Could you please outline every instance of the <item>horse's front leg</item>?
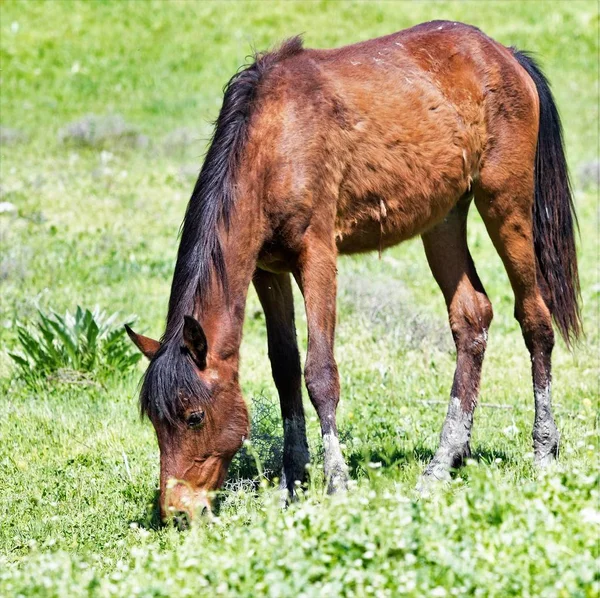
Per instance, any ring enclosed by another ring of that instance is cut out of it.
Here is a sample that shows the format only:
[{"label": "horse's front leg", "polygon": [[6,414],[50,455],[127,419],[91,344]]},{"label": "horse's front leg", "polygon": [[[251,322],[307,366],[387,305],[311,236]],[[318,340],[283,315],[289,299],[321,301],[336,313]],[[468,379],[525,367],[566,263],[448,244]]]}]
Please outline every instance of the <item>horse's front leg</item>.
[{"label": "horse's front leg", "polygon": [[337,252],[333,235],[321,234],[310,229],[304,235],[302,250],[299,257],[296,277],[304,297],[308,328],[308,344],[305,368],[305,381],[311,401],[317,412],[320,421],[324,450],[324,471],[329,493],[347,489],[347,468],[341,452],[336,422],[336,409],[339,401],[340,389],[337,365],[334,356],[334,343],[336,316],[336,262]]},{"label": "horse's front leg", "polygon": [[273,376],[279,395],[283,422],[284,435],[283,467],[280,487],[292,496],[294,492],[295,481],[304,482],[306,475],[306,466],[309,462],[309,453],[306,435],[304,411],[302,402],[301,381],[302,374],[296,336],[291,278],[288,273],[276,274],[257,269],[255,273],[253,282],[265,314],[268,339],[268,350]]}]

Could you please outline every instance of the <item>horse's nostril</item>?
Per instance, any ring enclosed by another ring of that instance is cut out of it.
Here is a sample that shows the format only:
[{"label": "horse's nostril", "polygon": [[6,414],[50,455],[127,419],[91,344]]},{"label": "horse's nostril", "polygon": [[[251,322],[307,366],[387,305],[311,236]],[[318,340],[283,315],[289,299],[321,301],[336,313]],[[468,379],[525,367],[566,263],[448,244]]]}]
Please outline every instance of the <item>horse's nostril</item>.
[{"label": "horse's nostril", "polygon": [[173,512],[172,520],[174,527],[180,531],[184,531],[190,528],[191,520],[189,513],[185,511],[178,510]]}]

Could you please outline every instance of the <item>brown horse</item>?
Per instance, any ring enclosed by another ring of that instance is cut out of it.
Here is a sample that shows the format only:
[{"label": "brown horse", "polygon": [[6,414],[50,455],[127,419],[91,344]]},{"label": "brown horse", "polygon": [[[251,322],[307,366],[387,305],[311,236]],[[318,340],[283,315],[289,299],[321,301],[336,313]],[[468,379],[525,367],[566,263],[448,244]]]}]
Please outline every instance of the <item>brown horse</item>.
[{"label": "brown horse", "polygon": [[186,212],[172,286],[165,332],[160,343],[129,331],[133,341],[150,360],[141,392],[141,407],[155,426],[160,448],[160,501],[162,510],[191,512],[207,503],[206,492],[221,486],[231,459],[249,434],[248,414],[238,380],[239,354],[247,291],[253,281],[265,313],[272,372],[280,398],[284,429],[283,486],[293,493],[295,480],[303,481],[309,459],[301,394],[301,369],[296,338],[290,272],[302,291],[307,315],[308,345],[304,376],[310,398],[320,419],[324,448],[324,469],[330,492],[346,487],[347,471],[338,440],[335,414],[341,389],[333,350],[336,315],[336,256],[383,249],[420,234],[430,266],[445,298],[457,352],[456,372],[439,448],[425,471],[425,479],[444,478],[470,453],[469,443],[492,307],[476,272],[466,241],[467,212],[473,198],[508,274],[515,296],[515,313],[531,356],[535,404],[533,439],[536,461],[543,466],[558,454],[559,435],[550,409],[551,357],[554,341],[551,317],[567,342],[579,334],[578,281],[574,234],[574,213],[557,110],[544,74],[528,55],[497,43],[472,26],[438,20],[374,40],[332,50],[303,49],[300,38],[287,41],[276,51],[262,55],[228,82],[212,141]]}]

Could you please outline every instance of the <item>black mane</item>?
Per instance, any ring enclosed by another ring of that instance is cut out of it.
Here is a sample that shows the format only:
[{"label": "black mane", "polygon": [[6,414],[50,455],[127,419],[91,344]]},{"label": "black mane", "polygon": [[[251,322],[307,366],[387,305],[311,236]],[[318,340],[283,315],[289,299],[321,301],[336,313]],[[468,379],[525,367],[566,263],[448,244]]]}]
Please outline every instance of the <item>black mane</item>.
[{"label": "black mane", "polygon": [[145,375],[140,396],[140,406],[142,413],[176,422],[178,392],[182,391],[189,396],[208,399],[208,394],[195,373],[190,360],[181,348],[181,337],[185,315],[191,315],[196,301],[202,303],[209,287],[215,281],[227,290],[227,278],[219,228],[228,228],[235,201],[235,178],[238,165],[247,137],[250,118],[259,83],[264,76],[277,62],[302,51],[302,41],[299,36],[285,41],[278,50],[255,56],[254,62],[236,73],[224,87],[224,99],[205,160],[187,207],[181,231],[181,239],[171,289],[166,326],[161,348],[151,362]]}]

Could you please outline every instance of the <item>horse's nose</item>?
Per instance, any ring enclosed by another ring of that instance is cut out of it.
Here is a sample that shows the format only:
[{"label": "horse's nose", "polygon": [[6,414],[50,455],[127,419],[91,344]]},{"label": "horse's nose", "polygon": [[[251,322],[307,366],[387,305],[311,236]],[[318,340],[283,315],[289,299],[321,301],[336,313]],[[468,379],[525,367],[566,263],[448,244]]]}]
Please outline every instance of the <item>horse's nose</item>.
[{"label": "horse's nose", "polygon": [[210,512],[210,507],[203,503],[195,504],[195,509],[179,508],[174,508],[172,507],[168,509],[169,517],[167,518],[172,520],[174,526],[181,531],[183,531],[189,528],[193,520],[200,517],[204,514]]},{"label": "horse's nose", "polygon": [[191,517],[190,513],[186,510],[172,510],[172,520],[174,527],[180,531],[184,531],[190,528],[191,521]]},{"label": "horse's nose", "polygon": [[166,504],[164,504],[163,519],[173,521],[174,525],[180,529],[186,529],[194,518],[201,516],[206,510],[210,511],[210,503],[206,494],[194,492],[184,484],[178,484],[170,488],[166,498]]}]

